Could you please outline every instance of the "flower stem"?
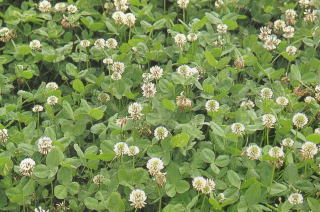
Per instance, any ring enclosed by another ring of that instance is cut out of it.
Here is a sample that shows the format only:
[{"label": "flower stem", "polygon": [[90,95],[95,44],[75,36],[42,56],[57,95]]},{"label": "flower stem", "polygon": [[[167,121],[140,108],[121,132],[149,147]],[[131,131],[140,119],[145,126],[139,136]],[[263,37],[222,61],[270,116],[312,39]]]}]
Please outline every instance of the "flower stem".
[{"label": "flower stem", "polygon": [[206,198],[205,194],[201,205],[201,211],[203,211],[204,203]]},{"label": "flower stem", "polygon": [[161,192],[158,184],[157,188],[159,196],[159,203],[158,212],[161,212],[162,198]]}]

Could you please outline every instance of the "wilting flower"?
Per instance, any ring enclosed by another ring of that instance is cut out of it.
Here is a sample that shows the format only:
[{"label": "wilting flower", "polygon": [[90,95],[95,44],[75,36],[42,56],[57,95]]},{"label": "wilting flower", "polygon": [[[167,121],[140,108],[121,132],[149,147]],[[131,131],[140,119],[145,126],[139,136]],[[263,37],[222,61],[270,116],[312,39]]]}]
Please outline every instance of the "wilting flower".
[{"label": "wilting flower", "polygon": [[71,20],[70,22],[68,16],[65,16],[63,13],[63,17],[61,21],[61,25],[65,28],[70,29],[68,28],[73,28],[77,26],[79,25],[77,23],[73,23]]},{"label": "wilting flower", "polygon": [[286,53],[288,53],[288,55],[295,56],[297,51],[297,48],[294,46],[287,46],[286,49]]},{"label": "wilting flower", "polygon": [[219,34],[223,34],[227,33],[228,26],[225,24],[218,24],[217,26],[217,30]]},{"label": "wilting flower", "polygon": [[275,116],[271,114],[264,114],[262,117],[263,125],[267,128],[273,128],[275,123],[277,122],[275,121],[277,121]]},{"label": "wilting flower", "polygon": [[156,87],[154,83],[150,83],[150,82],[148,83],[144,83],[141,88],[143,91],[143,96],[147,98],[155,97],[153,96],[155,95],[157,90],[156,91]]},{"label": "wilting flower", "polygon": [[155,180],[158,185],[163,186],[166,182],[166,173],[158,172],[155,176]]},{"label": "wilting flower", "polygon": [[52,82],[50,82],[46,84],[46,88],[53,89],[55,90],[59,88],[57,84],[58,83]]},{"label": "wilting flower", "polygon": [[86,48],[90,46],[91,44],[89,40],[81,40],[80,42],[80,46],[84,48]]},{"label": "wilting flower", "polygon": [[303,202],[303,196],[299,193],[292,193],[288,198],[288,202],[293,205],[302,204]]},{"label": "wilting flower", "polygon": [[7,141],[9,136],[8,135],[7,129],[0,129],[0,143],[2,143]]},{"label": "wilting flower", "polygon": [[186,37],[184,34],[177,34],[177,36],[176,34],[174,38],[176,45],[178,45],[180,47],[181,47],[187,42]]},{"label": "wilting flower", "polygon": [[46,137],[41,137],[38,141],[37,147],[38,145],[38,151],[42,154],[46,155],[47,154],[53,149],[52,142],[51,138],[44,136]]},{"label": "wilting flower", "polygon": [[305,14],[304,21],[308,22],[312,22],[311,23],[315,21],[317,17],[316,10],[307,9],[306,11],[305,9],[304,16]]},{"label": "wilting flower", "polygon": [[193,42],[197,40],[198,38],[197,34],[195,33],[190,33],[187,35],[187,39],[189,42]]},{"label": "wilting flower", "polygon": [[245,126],[243,124],[239,123],[233,123],[231,126],[231,130],[234,134],[239,135],[243,135],[245,132]]},{"label": "wilting flower", "polygon": [[121,118],[116,120],[116,123],[119,127],[123,128],[126,123],[128,122],[129,118],[127,117],[123,117],[125,118]]},{"label": "wilting flower", "polygon": [[130,146],[129,149],[128,156],[133,156],[137,155],[140,151],[138,147],[136,146]]},{"label": "wilting flower", "polygon": [[294,145],[294,141],[290,138],[286,138],[281,141],[281,145],[287,147],[292,147]]},{"label": "wilting flower", "polygon": [[45,0],[40,2],[39,3],[38,8],[40,12],[45,13],[47,13],[51,11],[51,3],[49,1]]},{"label": "wilting flower", "polygon": [[67,8],[67,10],[68,12],[73,14],[77,12],[78,10],[78,8],[74,5],[70,4],[72,5],[68,5]]},{"label": "wilting flower", "polygon": [[41,48],[41,44],[39,40],[32,40],[29,45],[29,47],[33,50],[40,50]]},{"label": "wilting flower", "polygon": [[124,15],[126,15],[126,25],[129,27],[133,27],[135,25],[136,19],[135,15],[132,13],[128,13]]},{"label": "wilting flower", "polygon": [[15,31],[6,27],[4,27],[0,29],[0,41],[3,42],[7,42],[16,37],[16,35]]},{"label": "wilting flower", "polygon": [[153,79],[158,80],[162,77],[163,73],[163,69],[161,67],[157,66],[154,66],[150,68],[150,74],[152,75],[150,75]]},{"label": "wilting flower", "polygon": [[185,9],[188,7],[189,1],[190,0],[177,0],[177,3],[180,8]]},{"label": "wilting flower", "polygon": [[186,109],[191,107],[192,103],[193,102],[182,93],[184,92],[181,92],[179,96],[176,97],[176,103],[178,107],[182,110]]},{"label": "wilting flower", "polygon": [[262,90],[261,88],[260,95],[263,99],[271,99],[273,95],[273,91],[269,88],[263,88]]},{"label": "wilting flower", "polygon": [[147,168],[151,176],[155,176],[158,173],[164,168],[163,161],[161,159],[157,158],[152,158],[148,160],[147,164]]},{"label": "wilting flower", "polygon": [[281,96],[276,99],[276,103],[281,106],[287,106],[289,102],[289,101],[286,97],[282,96]]},{"label": "wilting flower", "polygon": [[96,174],[93,178],[93,183],[97,185],[98,185],[102,184],[105,178],[103,175],[99,174],[97,176]]},{"label": "wilting flower", "polygon": [[134,102],[136,103],[131,103],[133,104],[129,105],[128,110],[128,112],[134,120],[138,120],[139,119],[144,115],[141,113],[142,109],[143,109],[141,104]]},{"label": "wilting flower", "polygon": [[122,157],[123,155],[127,155],[129,151],[129,148],[127,144],[123,142],[119,142],[115,144],[114,147],[114,152],[116,153],[116,157]]},{"label": "wilting flower", "polygon": [[19,171],[23,174],[21,175],[27,176],[31,176],[33,169],[34,168],[36,164],[34,160],[30,158],[27,158],[23,159],[20,163],[20,167]]},{"label": "wilting flower", "polygon": [[285,16],[288,23],[289,24],[295,24],[296,22],[296,20],[295,20],[297,16],[297,14],[295,10],[293,9],[289,9],[285,11]]},{"label": "wilting flower", "polygon": [[301,148],[301,156],[306,159],[311,159],[318,153],[318,149],[317,145],[309,141],[308,141],[304,143]]},{"label": "wilting flower", "polygon": [[238,57],[234,62],[234,66],[239,69],[243,68],[245,65],[245,59],[244,61],[243,57]]},{"label": "wilting flower", "polygon": [[50,105],[54,105],[58,103],[58,97],[54,96],[49,96],[47,99],[47,104]]},{"label": "wilting flower", "polygon": [[209,112],[217,112],[219,110],[220,106],[218,101],[214,100],[208,100],[205,105],[206,110]]},{"label": "wilting flower", "polygon": [[131,192],[129,200],[131,203],[130,205],[134,207],[135,208],[139,208],[139,209],[144,207],[146,204],[145,200],[146,202],[147,197],[144,191],[139,189],[136,189]]},{"label": "wilting flower", "polygon": [[112,18],[114,19],[115,23],[119,25],[126,24],[127,22],[127,16],[121,11],[117,11],[112,14]]},{"label": "wilting flower", "polygon": [[159,126],[161,127],[157,127],[154,131],[154,135],[157,140],[161,140],[167,137],[168,135],[168,131],[165,127]]},{"label": "wilting flower", "polygon": [[117,47],[118,43],[115,39],[111,38],[110,38],[106,40],[106,47],[109,48],[115,49]]},{"label": "wilting flower", "polygon": [[43,106],[39,105],[35,105],[32,109],[32,110],[34,113],[38,112],[42,112],[43,110]]},{"label": "wilting flower", "polygon": [[94,46],[98,49],[102,49],[106,47],[106,41],[104,39],[100,38],[101,39],[97,39],[94,43]]},{"label": "wilting flower", "polygon": [[260,30],[259,39],[263,40],[263,41],[267,40],[267,38],[271,35],[272,31],[269,27],[263,26],[265,27],[261,27]]},{"label": "wilting flower", "polygon": [[306,115],[302,113],[298,113],[294,115],[292,119],[293,124],[298,128],[302,128],[308,123],[308,119]]},{"label": "wilting flower", "polygon": [[266,39],[264,44],[263,47],[267,49],[269,51],[276,49],[279,44],[280,44],[281,40],[278,39],[276,35],[269,35]]},{"label": "wilting flower", "polygon": [[244,150],[246,151],[243,153],[251,159],[254,160],[259,160],[262,155],[262,151],[260,147],[255,144],[253,144],[251,145]]}]

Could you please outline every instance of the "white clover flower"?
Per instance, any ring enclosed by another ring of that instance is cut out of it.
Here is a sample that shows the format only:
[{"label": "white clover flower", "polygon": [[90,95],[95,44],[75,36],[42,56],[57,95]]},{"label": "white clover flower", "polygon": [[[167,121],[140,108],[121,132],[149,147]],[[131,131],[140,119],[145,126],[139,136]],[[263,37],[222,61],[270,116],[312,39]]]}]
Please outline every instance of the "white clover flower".
[{"label": "white clover flower", "polygon": [[185,9],[187,8],[189,4],[189,0],[177,0],[177,3],[180,8]]},{"label": "white clover flower", "polygon": [[54,7],[55,9],[55,11],[60,12],[64,12],[66,10],[67,6],[67,4],[63,2],[58,2],[60,3],[56,3]]},{"label": "white clover flower", "polygon": [[307,22],[313,23],[317,18],[317,14],[316,10],[307,9],[306,11],[305,9],[304,16],[305,14],[304,21]]},{"label": "white clover flower", "polygon": [[269,88],[263,88],[262,90],[261,88],[260,95],[263,99],[271,99],[273,95],[273,91]]},{"label": "white clover flower", "polygon": [[58,103],[58,97],[54,96],[49,96],[47,99],[47,104],[50,105],[54,105]]},{"label": "white clover flower", "polygon": [[302,128],[308,123],[308,119],[306,115],[302,113],[298,113],[294,115],[292,119],[293,124],[298,128]]},{"label": "white clover flower", "polygon": [[44,136],[46,137],[41,137],[37,142],[38,151],[42,154],[46,155],[47,154],[53,149],[52,142],[51,138]]},{"label": "white clover flower", "polygon": [[59,88],[57,84],[58,83],[52,82],[50,82],[46,84],[46,88],[53,89],[55,90]]},{"label": "white clover flower", "polygon": [[115,49],[117,47],[118,43],[116,39],[110,38],[106,40],[106,47],[109,48]]},{"label": "white clover flower", "polygon": [[319,84],[315,86],[315,92],[320,92],[320,84]]},{"label": "white clover flower", "polygon": [[245,132],[245,126],[243,124],[239,123],[233,123],[231,126],[231,130],[234,134],[239,135],[243,135]]},{"label": "white clover flower", "polygon": [[35,105],[32,109],[32,110],[34,113],[38,112],[42,112],[43,110],[43,106],[39,105]]},{"label": "white clover flower", "polygon": [[124,72],[125,68],[125,67],[124,63],[120,62],[114,62],[112,65],[112,71],[115,72],[122,74]]},{"label": "white clover flower", "polygon": [[217,26],[217,30],[219,34],[223,34],[227,33],[228,27],[226,24],[218,24]]},{"label": "white clover flower", "polygon": [[314,97],[310,96],[306,96],[308,97],[305,97],[304,101],[309,104],[316,101]]},{"label": "white clover flower", "polygon": [[135,102],[135,103],[130,104],[128,108],[128,112],[132,118],[132,119],[137,120],[139,119],[144,115],[141,113],[143,108],[141,104]]},{"label": "white clover flower", "polygon": [[281,40],[278,39],[276,35],[269,35],[266,39],[264,44],[263,47],[269,51],[276,49],[279,44],[280,44]]},{"label": "white clover flower", "polygon": [[287,9],[285,12],[285,16],[286,18],[289,22],[289,24],[295,24],[295,20],[297,16],[297,14],[295,10],[293,9]]},{"label": "white clover flower", "polygon": [[20,163],[20,167],[19,171],[20,171],[22,175],[27,176],[31,176],[33,169],[34,168],[36,164],[34,160],[30,158],[27,158],[23,159]]},{"label": "white clover flower", "polygon": [[111,58],[105,58],[104,60],[103,58],[103,63],[109,65],[113,64],[113,59]]},{"label": "white clover flower", "polygon": [[290,138],[286,138],[282,140],[281,145],[287,147],[292,147],[294,145],[294,141]]},{"label": "white clover flower", "polygon": [[126,11],[128,8],[128,0],[114,0],[114,6],[115,6],[117,11]]},{"label": "white clover flower", "polygon": [[193,42],[197,40],[198,39],[198,35],[195,33],[190,33],[187,35],[187,39],[189,42]]},{"label": "white clover flower", "polygon": [[119,25],[126,24],[127,24],[127,16],[121,11],[117,11],[112,14],[112,18],[114,19],[115,23]]},{"label": "white clover flower", "polygon": [[302,204],[303,202],[303,196],[299,193],[292,193],[288,198],[288,202],[293,205]]},{"label": "white clover flower", "polygon": [[297,52],[297,48],[294,46],[287,46],[286,49],[286,53],[288,53],[288,55],[295,56]]},{"label": "white clover flower", "polygon": [[39,40],[33,40],[29,43],[29,47],[33,50],[40,50],[42,45],[41,44]]},{"label": "white clover flower", "polygon": [[128,27],[133,27],[135,25],[136,19],[135,15],[132,13],[128,13],[124,15],[126,15],[126,25],[128,25]]},{"label": "white clover flower", "polygon": [[106,47],[106,41],[104,39],[100,38],[101,39],[97,39],[94,43],[94,46],[98,49],[102,49]]},{"label": "white clover flower", "polygon": [[154,131],[154,136],[157,140],[161,140],[166,138],[168,135],[168,131],[165,127],[159,126],[161,127],[157,127]]},{"label": "white clover flower", "polygon": [[178,73],[186,78],[191,77],[193,74],[192,69],[187,65],[182,65],[178,67],[177,70]]},{"label": "white clover flower", "polygon": [[136,146],[130,146],[129,149],[128,156],[134,156],[138,154],[139,154],[140,151],[138,147]]},{"label": "white clover flower", "polygon": [[163,69],[161,67],[157,66],[154,66],[150,68],[150,73],[152,78],[156,80],[159,80],[163,75]]},{"label": "white clover flower", "polygon": [[103,182],[105,178],[103,175],[99,174],[97,176],[96,174],[93,178],[93,183],[97,185],[103,184]]},{"label": "white clover flower", "polygon": [[89,40],[81,40],[80,42],[80,46],[84,48],[86,48],[90,46],[91,44]]},{"label": "white clover flower", "polygon": [[273,25],[274,29],[279,32],[279,31],[283,31],[286,26],[285,22],[282,20],[276,20]]},{"label": "white clover flower", "polygon": [[129,148],[127,144],[123,142],[119,142],[115,144],[114,147],[114,152],[116,153],[116,157],[122,157],[123,155],[127,155],[129,152]]},{"label": "white clover flower", "polygon": [[105,103],[109,101],[110,101],[110,95],[106,93],[102,92],[101,94],[100,92],[97,98],[101,103]]},{"label": "white clover flower", "polygon": [[147,83],[144,83],[141,88],[143,91],[143,96],[147,98],[151,98],[154,97],[154,96],[156,93],[157,92],[156,87],[154,83],[150,83],[151,82]]},{"label": "white clover flower", "polygon": [[178,45],[180,47],[182,47],[187,41],[186,36],[183,34],[177,34],[177,36],[176,34],[174,38],[176,45]]},{"label": "white clover flower", "polygon": [[7,141],[9,137],[8,134],[7,129],[0,129],[0,143],[3,143]]},{"label": "white clover flower", "polygon": [[154,176],[158,174],[156,173],[158,173],[164,168],[163,161],[161,159],[157,158],[152,158],[148,160],[147,164],[147,168],[151,176]]},{"label": "white clover flower", "polygon": [[272,31],[269,27],[263,26],[265,27],[261,27],[260,30],[259,39],[265,41],[266,41],[269,36],[271,35]]},{"label": "white clover flower", "polygon": [[78,8],[74,5],[70,4],[72,5],[68,5],[67,8],[67,10],[68,12],[73,14],[77,12],[78,10]]},{"label": "white clover flower", "polygon": [[205,105],[205,107],[208,113],[209,112],[217,112],[219,110],[220,106],[218,101],[214,100],[208,100]]},{"label": "white clover flower", "polygon": [[304,8],[310,7],[312,4],[312,0],[299,0],[299,5]]},{"label": "white clover flower", "polygon": [[282,147],[281,148],[276,146],[277,147],[274,147],[270,148],[269,153],[268,151],[269,156],[274,157],[272,158],[276,158],[278,159],[284,157],[284,153]]},{"label": "white clover flower", "polygon": [[39,3],[38,8],[40,12],[45,13],[47,13],[51,11],[51,3],[49,1],[45,0],[40,2]]},{"label": "white clover flower", "polygon": [[317,145],[309,141],[308,141],[304,143],[301,148],[301,156],[306,159],[311,159],[318,153],[318,149]]},{"label": "white clover flower", "polygon": [[144,73],[143,72],[142,77],[144,83],[148,83],[148,82],[152,81],[152,75],[149,73]]},{"label": "white clover flower", "polygon": [[218,0],[216,1],[215,2],[215,8],[220,9],[218,8],[222,8],[220,7],[224,5],[224,1],[222,0]]},{"label": "white clover flower", "polygon": [[275,121],[277,121],[275,116],[271,114],[264,114],[262,117],[263,125],[267,128],[273,128],[275,123],[277,122]]},{"label": "white clover flower", "polygon": [[255,105],[254,102],[250,101],[252,100],[248,100],[246,101],[242,101],[240,105],[240,107],[244,107],[245,108],[250,109],[254,108]]},{"label": "white clover flower", "polygon": [[320,128],[316,128],[314,131],[315,134],[320,134]]},{"label": "white clover flower", "polygon": [[294,27],[290,26],[285,26],[287,27],[283,28],[283,33],[284,31],[283,37],[289,39],[287,38],[292,38],[294,37],[294,33],[295,31]]},{"label": "white clover flower", "polygon": [[217,198],[220,203],[224,201],[225,200],[225,196],[224,193],[219,193],[217,196]]},{"label": "white clover flower", "polygon": [[262,155],[262,151],[260,147],[255,144],[253,144],[246,148],[245,153],[245,155],[249,157],[250,159],[254,160],[258,160],[260,159]]},{"label": "white clover flower", "polygon": [[139,208],[139,209],[144,207],[146,204],[145,200],[146,202],[147,197],[144,191],[139,189],[135,189],[137,190],[133,190],[130,194],[129,200],[131,203],[130,205],[134,207],[135,208]]},{"label": "white clover flower", "polygon": [[120,73],[116,72],[114,72],[113,74],[112,72],[111,79],[114,80],[118,80],[122,79],[122,75]]},{"label": "white clover flower", "polygon": [[276,103],[281,106],[287,106],[289,102],[289,101],[286,97],[282,96],[281,96],[276,99]]},{"label": "white clover flower", "polygon": [[202,189],[202,193],[206,194],[210,194],[211,192],[215,190],[216,183],[211,179],[206,179],[206,183],[204,188]]},{"label": "white clover flower", "polygon": [[39,207],[34,209],[34,212],[49,212],[49,208],[48,210],[43,209],[40,205]]},{"label": "white clover flower", "polygon": [[196,177],[195,177],[192,182],[192,184],[195,190],[196,189],[197,191],[201,191],[205,188],[206,184],[206,179],[200,176]]}]

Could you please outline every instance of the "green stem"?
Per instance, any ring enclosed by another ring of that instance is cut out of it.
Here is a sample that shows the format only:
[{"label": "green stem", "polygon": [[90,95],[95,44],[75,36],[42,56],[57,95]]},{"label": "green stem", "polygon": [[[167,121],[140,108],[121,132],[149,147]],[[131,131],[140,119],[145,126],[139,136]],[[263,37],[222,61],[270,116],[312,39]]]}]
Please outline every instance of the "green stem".
[{"label": "green stem", "polygon": [[204,203],[206,198],[205,194],[201,205],[201,210],[199,211],[203,211]]},{"label": "green stem", "polygon": [[138,210],[138,208],[135,208],[135,212],[139,211]]},{"label": "green stem", "polygon": [[266,131],[266,140],[268,146],[269,144],[269,128],[267,128]]},{"label": "green stem", "polygon": [[161,208],[163,207],[161,207],[162,203],[162,197],[161,192],[158,184],[157,188],[159,196],[159,203],[158,212],[161,212]]},{"label": "green stem", "polygon": [[183,22],[185,22],[185,9],[183,9]]},{"label": "green stem", "polygon": [[275,172],[275,166],[273,165],[272,171],[272,175],[270,185],[272,185],[273,180]]}]

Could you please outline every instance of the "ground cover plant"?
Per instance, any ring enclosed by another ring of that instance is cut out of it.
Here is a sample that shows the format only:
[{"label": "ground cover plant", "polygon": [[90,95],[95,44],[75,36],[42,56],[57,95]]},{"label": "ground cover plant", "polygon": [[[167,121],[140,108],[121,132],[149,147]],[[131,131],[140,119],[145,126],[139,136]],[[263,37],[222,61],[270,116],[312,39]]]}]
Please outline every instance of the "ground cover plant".
[{"label": "ground cover plant", "polygon": [[195,212],[228,211],[232,212],[287,211],[320,211],[320,156],[319,152],[320,134],[320,26],[319,15],[320,1],[316,0],[110,0],[27,1],[15,0],[0,0],[0,211],[102,211]]}]

